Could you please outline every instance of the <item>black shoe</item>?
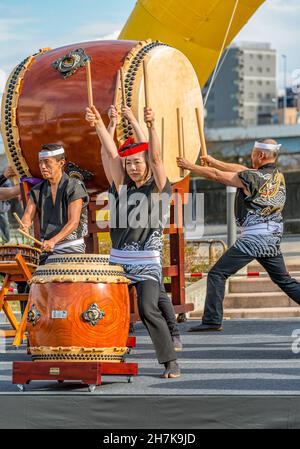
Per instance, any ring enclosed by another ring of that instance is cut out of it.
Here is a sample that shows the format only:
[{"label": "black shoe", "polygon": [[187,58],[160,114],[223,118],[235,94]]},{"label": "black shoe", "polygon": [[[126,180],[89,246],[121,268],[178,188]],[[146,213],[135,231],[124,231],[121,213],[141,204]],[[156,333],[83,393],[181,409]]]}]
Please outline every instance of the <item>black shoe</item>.
[{"label": "black shoe", "polygon": [[188,328],[188,332],[219,332],[223,331],[223,329],[222,324],[200,324],[200,325],[192,327],[189,330]]},{"label": "black shoe", "polygon": [[168,362],[164,363],[165,369],[164,373],[159,377],[163,378],[178,378],[182,375],[181,374],[180,368],[176,360]]},{"label": "black shoe", "polygon": [[181,341],[180,336],[172,336],[172,339],[175,352],[181,352],[183,349],[183,345]]}]

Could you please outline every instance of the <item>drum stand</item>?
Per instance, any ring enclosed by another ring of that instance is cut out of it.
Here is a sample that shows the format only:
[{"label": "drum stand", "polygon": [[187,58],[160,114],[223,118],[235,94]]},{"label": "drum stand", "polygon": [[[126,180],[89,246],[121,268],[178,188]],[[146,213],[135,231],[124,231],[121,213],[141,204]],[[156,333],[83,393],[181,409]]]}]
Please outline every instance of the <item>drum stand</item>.
[{"label": "drum stand", "polygon": [[[24,391],[26,385],[35,380],[43,381],[47,380],[56,381],[61,384],[65,381],[79,381],[88,386],[89,392],[94,392],[97,386],[100,386],[102,382],[102,375],[110,375],[127,376],[127,381],[131,384],[133,376],[137,376],[138,372],[138,364],[123,362],[119,363],[103,362],[79,362],[74,361],[70,362],[54,361],[45,362],[34,361],[32,362],[13,362],[13,374],[12,383],[17,385],[19,391]],[[137,345],[135,337],[128,337],[127,348],[133,348]]]},{"label": "drum stand", "polygon": [[8,294],[8,290],[11,282],[26,282],[30,280],[32,276],[32,272],[36,270],[36,265],[32,264],[27,264],[21,254],[19,254],[15,257],[16,263],[0,262],[0,272],[6,274],[0,292],[0,311],[4,312],[13,329],[11,330],[0,330],[0,336],[6,338],[14,337],[14,345],[20,346],[24,338],[24,333],[26,329],[26,320],[27,312],[25,311],[19,323],[12,310],[9,304],[10,301],[28,301],[28,294]]}]

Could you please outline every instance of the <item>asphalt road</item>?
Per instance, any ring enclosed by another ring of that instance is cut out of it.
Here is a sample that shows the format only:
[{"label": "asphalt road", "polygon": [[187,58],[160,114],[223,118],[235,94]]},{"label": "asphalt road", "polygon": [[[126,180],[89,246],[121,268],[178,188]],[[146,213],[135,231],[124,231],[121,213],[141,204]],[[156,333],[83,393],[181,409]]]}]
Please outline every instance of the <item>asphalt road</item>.
[{"label": "asphalt road", "polygon": [[[224,332],[220,333],[192,334],[187,331],[191,324],[198,324],[195,321],[181,324],[181,329],[184,351],[178,355],[182,371],[182,378],[166,380],[158,376],[164,369],[157,363],[151,341],[142,325],[136,325],[137,347],[128,358],[128,361],[135,361],[139,363],[139,375],[132,384],[127,383],[127,379],[120,376],[104,376],[102,385],[97,388],[94,394],[115,395],[161,395],[278,395],[300,395],[300,355],[292,351],[293,341],[296,351],[300,344],[292,336],[293,331],[300,329],[300,317],[289,319],[251,320],[233,320],[224,322]],[[12,362],[16,360],[30,360],[23,347],[17,350],[7,343],[5,349],[2,344],[0,356],[0,394],[16,392],[17,388],[11,382]],[[25,392],[18,394],[86,394],[88,387],[71,381],[60,385],[55,382],[35,381],[27,386]]]}]

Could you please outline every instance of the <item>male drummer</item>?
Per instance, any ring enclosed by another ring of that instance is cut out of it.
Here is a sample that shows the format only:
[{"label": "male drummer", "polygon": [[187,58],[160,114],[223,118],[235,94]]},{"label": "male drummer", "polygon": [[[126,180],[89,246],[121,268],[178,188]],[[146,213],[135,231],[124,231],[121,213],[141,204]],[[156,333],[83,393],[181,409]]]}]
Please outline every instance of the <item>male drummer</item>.
[{"label": "male drummer", "polygon": [[195,165],[181,157],[177,158],[178,166],[191,171],[207,179],[238,188],[236,199],[236,224],[241,227],[241,235],[234,244],[219,260],[209,272],[207,280],[207,293],[202,324],[192,327],[190,332],[202,332],[221,331],[223,318],[223,304],[226,280],[249,263],[255,259],[264,267],[273,282],[279,286],[293,301],[300,305],[300,283],[293,279],[287,271],[280,246],[283,232],[283,220],[282,213],[286,200],[286,189],[284,177],[277,167],[276,163],[281,146],[274,139],[263,139],[255,142],[251,155],[253,169],[237,164],[228,164],[208,156],[202,159],[201,163],[209,163],[208,167]]},{"label": "male drummer", "polygon": [[40,257],[40,264],[43,265],[51,254],[76,253],[85,253],[84,237],[87,233],[87,207],[89,199],[88,194],[84,185],[78,178],[70,178],[64,171],[64,166],[66,161],[66,157],[64,149],[61,145],[53,144],[42,145],[41,151],[39,154],[39,166],[44,181],[34,186],[30,192],[29,199],[22,221],[24,225],[22,229],[27,232],[33,221],[36,214],[39,214],[41,239],[43,242],[42,253]]}]

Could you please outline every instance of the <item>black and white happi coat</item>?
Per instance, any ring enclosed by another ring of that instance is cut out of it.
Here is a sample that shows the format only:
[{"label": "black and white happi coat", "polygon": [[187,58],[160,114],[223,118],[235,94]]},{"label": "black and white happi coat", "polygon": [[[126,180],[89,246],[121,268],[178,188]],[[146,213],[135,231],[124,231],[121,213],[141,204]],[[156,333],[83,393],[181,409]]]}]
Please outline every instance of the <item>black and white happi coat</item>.
[{"label": "black and white happi coat", "polygon": [[283,232],[283,220],[282,213],[286,200],[286,188],[284,176],[273,163],[269,163],[256,170],[246,170],[238,173],[239,177],[249,192],[249,197],[244,193],[243,189],[238,189],[236,197],[236,203],[235,207],[236,221],[242,232],[234,246],[243,252],[256,258],[277,256],[281,254],[280,244]]}]

